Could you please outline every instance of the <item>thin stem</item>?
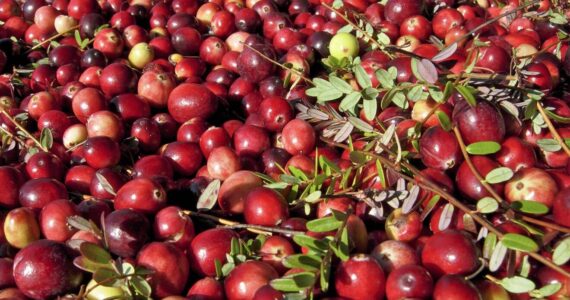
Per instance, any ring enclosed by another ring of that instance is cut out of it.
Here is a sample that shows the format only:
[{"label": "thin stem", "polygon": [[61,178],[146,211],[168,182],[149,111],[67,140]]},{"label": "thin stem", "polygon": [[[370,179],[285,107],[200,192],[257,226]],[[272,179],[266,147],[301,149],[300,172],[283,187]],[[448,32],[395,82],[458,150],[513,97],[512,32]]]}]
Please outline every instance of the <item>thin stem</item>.
[{"label": "thin stem", "polygon": [[29,138],[34,142],[38,148],[45,152],[49,152],[49,149],[48,149],[42,145],[40,141],[33,135],[29,132],[11,116],[6,110],[2,109],[0,109],[0,113],[2,114],[8,119],[21,131]]},{"label": "thin stem", "polygon": [[553,137],[560,145],[567,155],[570,156],[570,149],[566,144],[555,128],[547,114],[544,108],[540,102],[537,102],[537,108],[539,112],[543,118],[548,127],[549,130]]},{"label": "thin stem", "polygon": [[43,41],[42,41],[30,48],[27,52],[30,52],[37,49],[50,42],[62,36],[79,28],[80,26],[81,25],[77,25],[61,33],[56,34]]},{"label": "thin stem", "polygon": [[454,74],[448,74],[444,76],[448,79],[467,79],[488,80],[496,80],[500,81],[505,80],[517,80],[518,78],[517,76],[511,75],[505,75],[493,73],[490,74],[486,73],[462,73],[458,75]]},{"label": "thin stem", "polygon": [[241,224],[241,223],[226,219],[207,214],[185,210],[183,213],[189,216],[193,216],[201,218],[210,220],[230,228],[242,228],[254,233],[266,235],[272,235],[273,232],[292,234],[294,234],[297,232],[279,228],[262,226],[246,224]]},{"label": "thin stem", "polygon": [[301,231],[289,230],[284,228],[272,227],[256,225],[246,224],[236,224],[232,225],[226,225],[222,226],[225,228],[232,229],[253,229],[261,231],[267,231],[267,232],[283,234],[290,235],[297,235],[304,234],[306,233]]},{"label": "thin stem", "polygon": [[547,228],[566,233],[570,233],[570,228],[549,222],[544,221],[524,215],[520,217],[523,221],[537,225]]},{"label": "thin stem", "polygon": [[454,127],[453,130],[456,137],[462,153],[465,161],[467,164],[470,170],[476,178],[481,184],[495,200],[499,203],[503,203],[504,201],[500,195],[488,184],[478,171],[473,163],[470,158],[469,154],[467,153],[466,146],[459,131],[458,127]]}]

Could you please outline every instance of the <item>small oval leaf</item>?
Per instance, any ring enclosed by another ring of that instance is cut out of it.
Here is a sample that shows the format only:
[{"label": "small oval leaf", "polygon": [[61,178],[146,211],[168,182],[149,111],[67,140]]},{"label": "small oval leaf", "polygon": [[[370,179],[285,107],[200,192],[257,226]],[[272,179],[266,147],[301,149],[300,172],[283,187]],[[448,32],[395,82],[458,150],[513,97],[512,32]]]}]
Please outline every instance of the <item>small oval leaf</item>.
[{"label": "small oval leaf", "polygon": [[485,155],[492,154],[497,152],[501,149],[501,145],[499,143],[492,141],[484,141],[480,142],[476,142],[471,144],[466,147],[466,150],[469,154],[474,155]]},{"label": "small oval leaf", "polygon": [[499,207],[497,200],[491,197],[484,197],[477,202],[477,211],[483,214],[487,214],[495,212]]},{"label": "small oval leaf", "polygon": [[535,241],[530,238],[523,235],[511,233],[506,233],[501,240],[501,241],[505,247],[514,250],[526,252],[534,252],[538,251],[539,247]]},{"label": "small oval leaf", "polygon": [[505,167],[500,167],[492,170],[486,175],[485,179],[488,183],[493,184],[504,182],[510,180],[513,176],[514,175],[513,171],[509,168]]},{"label": "small oval leaf", "polygon": [[336,220],[334,216],[330,216],[328,217],[321,218],[319,219],[315,219],[308,222],[306,224],[307,229],[314,232],[327,232],[338,229],[342,224],[342,222],[337,220]]},{"label": "small oval leaf", "polygon": [[436,62],[440,62],[452,56],[456,51],[458,47],[458,43],[456,42],[453,43],[442,50],[432,58],[432,61]]},{"label": "small oval leaf", "polygon": [[570,259],[570,238],[567,238],[561,241],[556,245],[552,254],[552,258],[553,262],[557,265],[563,265],[567,263]]},{"label": "small oval leaf", "polygon": [[217,200],[221,184],[221,180],[216,179],[211,182],[208,185],[200,196],[197,203],[197,209],[199,210],[203,209],[204,210],[209,210],[213,208],[217,202]]},{"label": "small oval leaf", "polygon": [[422,78],[427,82],[433,84],[437,82],[438,78],[438,73],[437,69],[433,63],[429,60],[425,59],[423,59],[417,64],[418,71]]},{"label": "small oval leaf", "polygon": [[454,206],[449,203],[447,203],[444,208],[439,220],[438,224],[438,228],[441,232],[442,231],[447,229],[451,223],[453,216],[454,210]]},{"label": "small oval leaf", "polygon": [[523,200],[519,201],[516,201],[511,204],[514,209],[524,213],[532,214],[541,215],[548,213],[549,209],[548,206],[547,206],[542,203],[536,201],[528,200]]},{"label": "small oval leaf", "polygon": [[489,269],[492,273],[493,272],[497,271],[502,264],[505,258],[507,253],[507,248],[501,243],[503,242],[498,242],[493,251],[489,260]]},{"label": "small oval leaf", "polygon": [[517,294],[523,293],[527,293],[535,289],[535,286],[534,282],[526,278],[518,276],[514,276],[514,277],[503,278],[500,282],[501,286],[502,286],[509,292]]}]

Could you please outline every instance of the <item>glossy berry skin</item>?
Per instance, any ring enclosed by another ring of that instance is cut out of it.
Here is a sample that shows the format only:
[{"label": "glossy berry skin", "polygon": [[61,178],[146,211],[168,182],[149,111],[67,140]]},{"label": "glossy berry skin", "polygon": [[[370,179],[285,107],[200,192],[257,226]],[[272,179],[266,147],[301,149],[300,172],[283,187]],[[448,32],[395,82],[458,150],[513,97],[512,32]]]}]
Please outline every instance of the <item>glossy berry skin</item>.
[{"label": "glossy berry skin", "polygon": [[47,239],[59,242],[64,242],[71,238],[77,229],[68,225],[67,219],[72,216],[79,215],[79,213],[74,203],[65,199],[61,199],[49,203],[42,209],[39,217],[40,225],[42,233]]},{"label": "glossy berry skin", "polygon": [[425,268],[429,270],[431,274],[437,277],[444,275],[468,275],[475,271],[479,265],[477,249],[471,239],[461,231],[453,230],[446,230],[435,234],[428,239],[422,251],[422,263]]},{"label": "glossy berry skin", "polygon": [[538,202],[543,204],[548,207],[551,207],[554,199],[558,191],[558,187],[556,181],[545,171],[539,168],[527,168],[517,171],[511,179],[505,184],[505,199],[510,202],[525,200]]},{"label": "glossy berry skin", "polygon": [[390,0],[386,2],[384,10],[384,16],[386,20],[390,22],[398,25],[404,21],[408,17],[416,15],[421,15],[422,5],[423,1],[411,0]]},{"label": "glossy berry skin", "polygon": [[168,98],[168,111],[177,122],[183,123],[195,117],[199,117],[206,119],[213,115],[218,106],[218,101],[215,95],[209,90],[205,86],[193,83],[184,83],[173,89]]},{"label": "glossy berry skin", "polygon": [[267,226],[275,226],[288,218],[288,210],[286,201],[281,194],[271,189],[263,187],[258,187],[250,191],[245,200],[244,205],[244,217],[247,223],[251,224]]},{"label": "glossy berry skin", "polygon": [[[458,189],[461,193],[475,201],[487,196],[490,196],[489,192],[484,188],[472,172],[466,162],[463,162],[457,171],[455,180]],[[483,178],[491,171],[500,166],[496,162],[485,156],[472,156],[471,159],[475,168]],[[502,194],[504,189],[504,183],[491,184],[497,193]]]},{"label": "glossy berry skin", "polygon": [[488,102],[486,101],[479,101],[475,107],[471,107],[465,100],[455,104],[453,115],[453,120],[457,125],[466,145],[476,142],[485,141],[494,141],[500,143],[503,141],[506,132],[504,119],[497,109]]},{"label": "glossy berry skin", "polygon": [[166,192],[159,183],[147,178],[138,178],[129,181],[119,189],[114,201],[114,206],[116,210],[125,209],[132,209],[139,212],[147,214],[155,213],[157,212],[166,205]]},{"label": "glossy berry skin", "polygon": [[104,136],[99,136],[87,139],[83,146],[84,150],[84,156],[86,161],[88,165],[96,169],[98,169],[115,166],[119,162],[121,155],[120,151],[119,144],[108,137]]},{"label": "glossy berry skin", "polygon": [[105,217],[104,224],[109,249],[112,253],[122,257],[131,257],[135,256],[148,239],[148,233],[150,230],[150,225],[148,219],[142,214],[129,209],[124,209],[120,210],[116,210]]},{"label": "glossy berry skin", "polygon": [[270,141],[268,133],[262,128],[256,126],[245,124],[237,129],[234,133],[233,139],[234,145],[236,152],[239,156],[249,156],[256,157],[260,155],[267,149],[270,147]]},{"label": "glossy berry skin", "polygon": [[42,240],[33,243],[20,251],[15,257],[13,270],[16,283],[19,289],[28,297],[35,299],[47,299],[73,291],[80,285],[82,277],[82,272],[73,265],[73,257],[70,249],[62,243],[46,240]]},{"label": "glossy berry skin", "polygon": [[570,226],[570,218],[567,217],[570,213],[570,188],[566,188],[561,190],[560,190],[554,199],[552,211],[555,222],[564,226]]},{"label": "glossy berry skin", "polygon": [[228,300],[241,300],[252,299],[257,291],[262,287],[269,283],[273,279],[278,278],[278,273],[269,265],[260,261],[248,261],[239,265],[231,271],[224,281],[224,289]]},{"label": "glossy berry skin", "polygon": [[20,172],[15,168],[7,166],[0,166],[0,183],[2,181],[3,191],[0,195],[0,206],[7,208],[12,208],[18,205],[18,194],[20,186],[25,182]]},{"label": "glossy berry skin", "polygon": [[171,243],[182,250],[186,250],[190,244],[195,235],[194,225],[189,216],[185,215],[179,207],[173,206],[168,206],[157,213],[154,219],[153,230],[155,239]]},{"label": "glossy berry skin", "polygon": [[212,277],[204,277],[193,284],[186,295],[191,299],[195,298],[199,299],[203,297],[208,297],[205,299],[214,300],[224,300],[225,298],[223,285],[219,281]]},{"label": "glossy berry skin", "polygon": [[392,300],[409,298],[420,299],[428,299],[431,297],[433,289],[433,280],[429,272],[421,266],[417,265],[406,265],[391,272],[388,277],[386,283],[387,288],[386,295],[388,300]]},{"label": "glossy berry skin", "polygon": [[445,130],[439,126],[434,126],[427,129],[422,135],[420,139],[420,153],[422,157],[422,162],[428,167],[443,170],[451,169],[459,165],[463,160],[463,156],[455,135],[451,132]]},{"label": "glossy berry skin", "polygon": [[264,122],[265,128],[273,132],[280,132],[294,117],[293,110],[290,104],[283,98],[274,96],[264,99],[261,103],[259,107],[259,112]]},{"label": "glossy berry skin", "polygon": [[314,149],[316,141],[316,134],[314,130],[311,125],[307,122],[303,120],[299,119],[295,119],[286,124],[282,132],[282,140],[284,149],[292,155],[303,154],[308,154]]},{"label": "glossy berry skin", "polygon": [[445,275],[437,281],[434,289],[433,298],[435,300],[481,300],[482,298],[479,292],[476,288],[471,282],[466,280],[462,277],[457,275]]},{"label": "glossy berry skin", "polygon": [[514,171],[517,171],[524,168],[529,168],[534,167],[537,161],[536,153],[530,144],[516,137],[508,137],[502,142],[500,151],[495,154],[495,158],[501,165],[509,168]]},{"label": "glossy berry skin", "polygon": [[19,201],[22,206],[34,209],[41,209],[48,203],[60,199],[68,199],[68,194],[64,185],[60,182],[54,179],[48,178],[41,178],[39,179],[33,179],[28,181],[21,186],[19,193]]},{"label": "glossy berry skin", "polygon": [[201,166],[203,159],[201,151],[197,143],[181,142],[174,142],[167,145],[166,146],[162,154],[164,156],[170,161],[175,172],[183,176],[190,176],[195,174]]},{"label": "glossy berry skin", "polygon": [[237,238],[238,236],[233,230],[218,228],[206,230],[198,234],[193,240],[188,251],[188,256],[190,261],[190,265],[193,271],[204,276],[216,276],[215,264],[215,260],[219,260],[223,264],[227,261],[226,254],[230,252],[232,238]]},{"label": "glossy berry skin", "polygon": [[159,298],[163,298],[172,295],[177,295],[181,294],[188,280],[189,274],[189,262],[183,251],[168,243],[152,242],[144,247],[137,255],[137,265],[143,266],[155,272],[150,277],[149,282],[152,288],[153,296]]},{"label": "glossy berry skin", "polygon": [[334,285],[338,295],[347,299],[382,299],[385,293],[386,283],[384,272],[378,262],[368,255],[359,254],[350,258],[347,262],[342,262],[337,268],[334,277]]},{"label": "glossy berry skin", "polygon": [[406,265],[416,265],[420,264],[420,260],[417,251],[407,243],[393,240],[387,240],[380,243],[372,250],[371,254],[376,261],[378,261],[382,268],[386,273],[390,273],[393,271]]}]

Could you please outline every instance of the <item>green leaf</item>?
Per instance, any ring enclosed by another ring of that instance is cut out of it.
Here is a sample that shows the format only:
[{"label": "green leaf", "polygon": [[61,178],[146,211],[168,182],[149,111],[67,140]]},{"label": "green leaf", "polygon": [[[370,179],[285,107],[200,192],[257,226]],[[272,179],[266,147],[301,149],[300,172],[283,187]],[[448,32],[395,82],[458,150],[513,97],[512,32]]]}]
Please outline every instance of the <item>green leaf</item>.
[{"label": "green leaf", "polygon": [[488,183],[493,184],[504,182],[510,180],[513,176],[513,172],[510,168],[504,167],[499,167],[490,171],[485,177],[485,179]]},{"label": "green leaf", "polygon": [[365,122],[361,119],[356,117],[350,116],[349,115],[348,120],[353,126],[357,128],[363,132],[372,132],[375,130],[374,129],[370,124]]},{"label": "green leaf", "polygon": [[369,88],[366,88],[361,91],[362,97],[363,99],[368,100],[374,100],[376,101],[379,94],[379,91],[376,89],[372,87],[367,87]]},{"label": "green leaf", "polygon": [[130,281],[130,282],[137,293],[141,295],[146,297],[150,297],[152,292],[152,290],[150,284],[143,278],[139,276],[133,276]]},{"label": "green leaf", "polygon": [[43,147],[49,150],[52,147],[53,143],[53,136],[52,131],[48,128],[46,127],[42,129],[40,137],[40,142]]},{"label": "green leaf", "polygon": [[507,248],[501,243],[503,242],[498,242],[493,250],[489,260],[489,269],[492,273],[493,272],[497,271],[503,263],[507,253]]},{"label": "green leaf", "polygon": [[326,260],[321,264],[320,271],[320,282],[321,290],[325,292],[328,291],[329,287],[329,283],[331,270],[331,266],[330,266],[332,258],[329,256],[325,256]]},{"label": "green leaf", "polygon": [[416,102],[420,100],[422,96],[423,92],[423,87],[420,85],[416,85],[408,90],[407,95],[408,99],[413,102]]},{"label": "green leaf", "polygon": [[209,183],[204,190],[200,196],[197,202],[197,210],[210,210],[216,205],[220,188],[221,186],[221,180],[215,179]]},{"label": "green leaf", "polygon": [[489,259],[491,256],[497,243],[497,238],[496,234],[492,233],[488,233],[484,241],[483,250],[483,257]]},{"label": "green leaf", "polygon": [[332,240],[331,243],[331,249],[335,252],[336,256],[340,258],[342,261],[346,261],[349,259],[350,255],[350,243],[348,233],[348,229],[345,225],[341,234],[341,238],[339,242],[338,247],[334,247],[334,245],[332,245]]},{"label": "green leaf", "polygon": [[401,108],[406,109],[408,108],[408,103],[404,94],[402,91],[395,92],[392,98],[392,102],[396,105]]},{"label": "green leaf", "polygon": [[271,281],[270,284],[273,288],[280,291],[289,292],[294,292],[303,290],[311,287],[315,284],[316,280],[315,274],[310,272],[302,272],[289,275],[282,278],[278,278]]},{"label": "green leaf", "polygon": [[349,111],[354,109],[360,100],[362,96],[362,94],[356,91],[354,91],[344,97],[339,106],[339,110],[342,111]]},{"label": "green leaf", "polygon": [[337,32],[338,33],[349,33],[353,31],[354,29],[354,27],[352,25],[348,24],[349,25],[346,25],[340,28]]},{"label": "green leaf", "polygon": [[364,153],[360,151],[352,151],[351,153],[350,151],[349,157],[351,161],[357,164],[363,164],[369,161],[369,160],[368,156]]},{"label": "green leaf", "polygon": [[309,271],[315,271],[319,270],[322,260],[320,256],[308,254],[296,254],[290,255],[285,257],[282,261],[283,265],[288,268],[300,268]]},{"label": "green leaf", "polygon": [[506,233],[501,240],[501,241],[506,247],[512,250],[527,252],[534,252],[538,251],[539,247],[534,240],[521,234]]},{"label": "green leaf", "polygon": [[537,139],[537,144],[543,151],[550,152],[556,152],[561,150],[562,148],[560,144],[554,139],[539,139],[538,141]]},{"label": "green leaf", "polygon": [[455,87],[452,81],[447,81],[443,93],[443,102],[446,102],[452,94],[455,89]]},{"label": "green leaf", "polygon": [[394,87],[394,83],[392,78],[389,72],[383,69],[380,69],[375,72],[376,77],[378,80],[381,86],[381,87],[389,89]]},{"label": "green leaf", "polygon": [[452,127],[451,122],[448,116],[445,112],[438,110],[435,113],[442,128],[446,131],[450,131]]},{"label": "green leaf", "polygon": [[485,155],[492,154],[497,152],[501,150],[501,146],[499,143],[492,141],[480,141],[482,142],[477,142],[470,144],[466,147],[466,150],[469,154],[474,155]]},{"label": "green leaf", "polygon": [[364,100],[363,105],[365,116],[368,120],[374,120],[375,116],[376,118],[377,108],[377,102],[374,98],[374,100]]},{"label": "green leaf", "polygon": [[332,231],[337,229],[342,225],[342,221],[339,221],[334,218],[334,216],[330,216],[326,217],[317,219],[314,219],[306,223],[307,229],[314,232],[327,232]]},{"label": "green leaf", "polygon": [[348,94],[354,91],[354,90],[350,84],[336,76],[331,76],[330,75],[329,80],[334,87],[340,91],[345,94]]},{"label": "green leaf", "polygon": [[430,87],[429,86],[428,91],[433,100],[439,103],[444,103],[444,95],[442,91],[438,88],[434,87]]},{"label": "green leaf", "polygon": [[315,203],[319,201],[321,197],[322,192],[318,190],[314,192],[313,192],[306,197],[305,197],[304,201],[310,203]]},{"label": "green leaf", "polygon": [[499,207],[497,200],[491,197],[484,197],[477,202],[477,211],[483,214],[487,214],[495,212]]},{"label": "green leaf", "polygon": [[304,181],[304,180],[308,180],[308,178],[306,174],[303,171],[296,167],[291,165],[288,168],[291,174],[292,175],[297,178]]},{"label": "green leaf", "polygon": [[371,81],[363,67],[359,64],[358,64],[353,67],[353,71],[355,75],[357,81],[360,86],[364,89],[372,86]]},{"label": "green leaf", "polygon": [[329,245],[325,242],[306,235],[295,235],[294,237],[293,235],[293,239],[300,247],[305,247],[313,251],[318,253],[322,253],[326,251]]},{"label": "green leaf", "polygon": [[74,37],[77,44],[80,45],[82,44],[82,38],[81,38],[79,30],[75,30],[74,33]]},{"label": "green leaf", "polygon": [[545,109],[546,116],[547,114],[549,118],[557,122],[557,123],[566,124],[570,124],[570,118],[561,116],[556,114],[552,111],[547,109]]},{"label": "green leaf", "polygon": [[115,270],[109,268],[103,267],[101,267],[96,270],[93,275],[93,280],[94,280],[99,284],[107,287],[111,287],[116,283],[118,275]]},{"label": "green leaf", "polygon": [[508,292],[518,294],[523,293],[527,293],[535,289],[535,285],[534,282],[526,278],[518,276],[508,277],[502,279],[499,284],[505,288]]},{"label": "green leaf", "polygon": [[570,238],[565,238],[556,245],[554,249],[552,254],[552,258],[553,262],[557,265],[563,265],[567,263],[570,259]]},{"label": "green leaf", "polygon": [[562,283],[556,282],[544,286],[537,290],[535,291],[538,293],[537,298],[543,298],[551,296],[558,292],[562,287]]},{"label": "green leaf", "polygon": [[470,106],[474,107],[477,103],[475,97],[470,90],[465,86],[459,85],[454,88],[464,97],[464,98]]},{"label": "green leaf", "polygon": [[294,185],[297,185],[302,183],[302,181],[294,176],[286,174],[280,174],[279,177],[280,180],[286,183]]},{"label": "green leaf", "polygon": [[338,99],[343,96],[343,93],[333,88],[326,90],[319,90],[319,93],[317,97],[317,102],[321,103]]},{"label": "green leaf", "polygon": [[95,244],[88,242],[81,243],[79,251],[80,251],[81,255],[92,262],[104,265],[108,264],[112,262],[112,258],[110,254],[106,250],[99,246]]},{"label": "green leaf", "polygon": [[276,189],[281,190],[287,188],[289,185],[285,182],[276,182],[272,183],[266,184],[263,186],[272,189]]},{"label": "green leaf", "polygon": [[511,206],[516,210],[517,210],[521,212],[531,214],[542,215],[548,213],[549,209],[547,206],[542,203],[536,201],[530,200],[519,200],[521,201],[517,201],[513,202]]},{"label": "green leaf", "polygon": [[73,260],[73,264],[78,268],[87,272],[94,273],[97,269],[101,268],[101,264],[99,264],[89,260],[82,256],[78,256]]}]

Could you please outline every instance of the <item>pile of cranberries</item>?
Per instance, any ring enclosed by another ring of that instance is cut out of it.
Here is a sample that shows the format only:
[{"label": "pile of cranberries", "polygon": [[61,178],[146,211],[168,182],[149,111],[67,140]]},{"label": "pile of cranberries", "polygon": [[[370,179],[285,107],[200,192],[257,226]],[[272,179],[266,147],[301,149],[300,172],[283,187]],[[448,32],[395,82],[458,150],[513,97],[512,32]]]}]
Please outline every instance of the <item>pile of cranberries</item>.
[{"label": "pile of cranberries", "polygon": [[[247,300],[292,299],[494,299],[530,299],[542,294],[551,299],[570,298],[570,265],[563,258],[570,246],[564,235],[570,232],[570,158],[566,142],[570,139],[569,34],[570,5],[562,0],[481,0],[471,1],[437,0],[0,0],[0,299],[216,299]],[[436,102],[426,84],[420,100],[385,101],[387,92],[376,93],[377,112],[375,120],[367,119],[360,103],[351,111],[340,98],[322,103],[305,91],[335,75],[343,88],[361,93],[363,75],[374,88],[385,85],[377,70],[392,70],[395,90],[420,80],[417,61],[433,59],[436,75],[431,84],[443,90],[447,82],[457,87]],[[371,202],[396,190],[417,185],[417,201],[407,208],[382,202],[383,216],[371,215]],[[506,243],[502,255],[496,248],[505,234],[538,244],[538,250]],[[336,126],[330,116],[340,118],[348,138],[334,141],[326,131]],[[511,92],[511,97],[497,102],[479,94],[487,89]],[[375,132],[381,137],[391,126],[395,133],[383,146],[370,143]],[[306,228],[322,218],[335,231],[315,232]],[[298,278],[298,291],[282,287],[287,278]],[[357,62],[365,74],[352,74],[345,66]],[[515,97],[534,92],[538,98],[518,103]],[[497,146],[497,150],[475,153],[475,145]],[[505,181],[491,179],[504,173],[513,175]],[[124,275],[109,281],[108,271]],[[331,248],[345,240],[345,251]],[[308,183],[317,187],[303,194]],[[236,253],[236,248],[249,247],[249,251]],[[538,104],[539,111],[524,108]],[[373,132],[358,131],[364,126]]]}]

